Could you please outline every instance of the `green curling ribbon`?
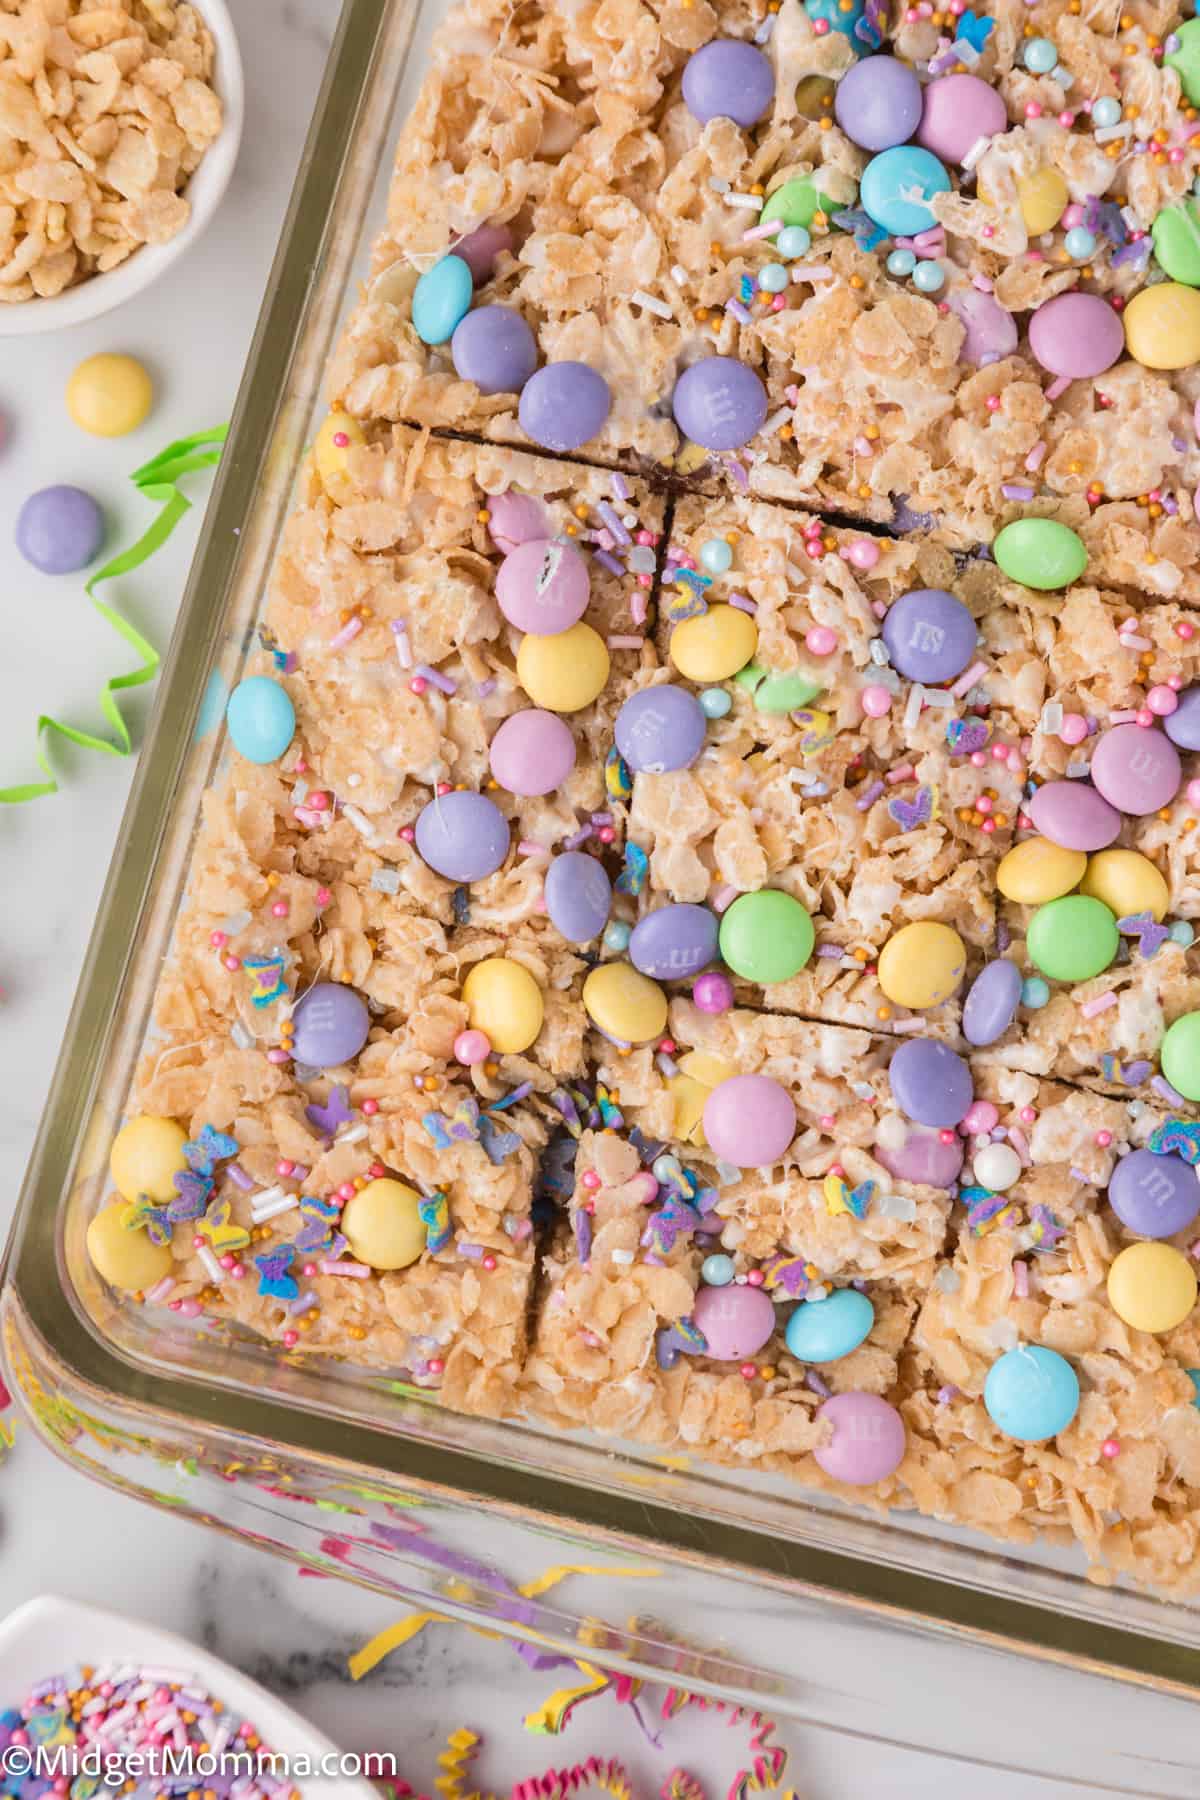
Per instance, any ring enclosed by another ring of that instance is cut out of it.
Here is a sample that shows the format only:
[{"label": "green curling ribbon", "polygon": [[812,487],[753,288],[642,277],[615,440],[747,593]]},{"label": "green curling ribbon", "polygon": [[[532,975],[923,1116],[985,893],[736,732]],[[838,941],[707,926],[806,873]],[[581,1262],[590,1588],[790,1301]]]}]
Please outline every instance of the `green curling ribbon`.
[{"label": "green curling ribbon", "polygon": [[44,714],[38,716],[36,760],[48,779],[0,789],[0,804],[17,804],[58,793],[58,784],[41,745],[44,734],[53,732],[84,749],[123,758],[132,752],[132,740],[118,703],[119,693],[150,683],[157,673],[162,659],[153,646],[111,606],[100,599],[94,591],[101,583],[129,573],[143,564],[166,543],[192,504],[176,485],[183,475],[218,464],[229,427],[223,425],[176,441],[133,473],[132,482],[145,499],[160,506],[158,515],[135,545],[106,562],[87,582],[85,592],[102,617],[141,660],[139,668],[107,680],[99,702],[116,740],[96,736]]}]

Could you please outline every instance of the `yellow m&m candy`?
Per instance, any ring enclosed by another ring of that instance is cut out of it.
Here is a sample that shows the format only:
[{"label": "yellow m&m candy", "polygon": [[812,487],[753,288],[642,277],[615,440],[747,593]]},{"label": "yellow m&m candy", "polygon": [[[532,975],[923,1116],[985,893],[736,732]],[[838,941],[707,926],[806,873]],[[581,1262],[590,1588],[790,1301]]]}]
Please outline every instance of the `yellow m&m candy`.
[{"label": "yellow m&m candy", "polygon": [[582,621],[551,637],[529,633],[522,639],[517,656],[517,678],[535,706],[555,713],[571,713],[590,705],[604,689],[609,676],[610,656],[604,641],[592,627]]},{"label": "yellow m&m candy", "polygon": [[145,367],[131,356],[111,353],[101,353],[88,358],[76,368],[69,380],[66,392],[67,411],[73,422],[89,434],[105,437],[123,436],[137,428],[149,413],[153,400],[153,385]]},{"label": "yellow m&m candy", "polygon": [[1050,231],[1057,225],[1069,203],[1070,197],[1066,181],[1056,169],[1046,167],[1019,179],[1017,183],[1017,195],[1023,221],[1029,236],[1034,237]]},{"label": "yellow m&m candy", "polygon": [[674,628],[669,643],[669,658],[684,677],[698,683],[716,683],[735,675],[753,659],[758,641],[757,627],[749,615],[730,605],[717,604],[703,614],[685,621]]},{"label": "yellow m&m candy", "polygon": [[1155,865],[1140,852],[1117,848],[1105,850],[1090,856],[1080,889],[1083,894],[1100,900],[1120,919],[1148,910],[1157,922],[1164,917],[1168,909],[1170,897],[1167,882]]},{"label": "yellow m&m candy", "polygon": [[1069,893],[1078,885],[1087,867],[1087,856],[1082,852],[1061,847],[1037,836],[1017,845],[1002,858],[996,870],[996,885],[1005,897],[1021,904],[1040,905]]},{"label": "yellow m&m candy", "polygon": [[1171,1245],[1158,1241],[1144,1241],[1130,1245],[1117,1256],[1109,1270],[1107,1289],[1110,1304],[1122,1321],[1133,1328],[1153,1333],[1169,1332],[1188,1317],[1197,1299],[1197,1278],[1186,1256]]},{"label": "yellow m&m candy", "polygon": [[346,1204],[339,1224],[352,1255],[358,1261],[378,1270],[398,1270],[409,1266],[419,1258],[426,1246],[426,1231],[418,1210],[421,1196],[404,1182],[386,1177],[371,1181]]},{"label": "yellow m&m candy", "polygon": [[1167,282],[1142,289],[1127,305],[1123,315],[1126,343],[1130,355],[1144,367],[1166,370],[1182,369],[1200,360],[1200,290],[1178,283]]},{"label": "yellow m&m candy", "polygon": [[468,1010],[471,1028],[483,1032],[494,1050],[502,1054],[518,1054],[531,1047],[541,1030],[544,1014],[543,996],[535,979],[522,964],[504,957],[491,957],[477,964],[469,972],[462,986],[462,999]]},{"label": "yellow m&m candy", "polygon": [[584,1008],[594,1024],[611,1038],[623,1043],[644,1043],[660,1035],[666,1026],[668,1011],[667,997],[659,984],[636,970],[631,963],[621,961],[603,965],[593,970],[585,980],[582,991]]},{"label": "yellow m&m candy", "polygon": [[313,448],[315,467],[326,490],[334,499],[349,492],[351,485],[347,471],[347,463],[350,450],[365,443],[365,435],[359,421],[345,412],[335,410],[326,417],[317,434]]},{"label": "yellow m&m candy", "polygon": [[955,929],[937,922],[922,921],[904,926],[888,940],[878,960],[878,981],[885,996],[896,1004],[912,1010],[923,1010],[942,1003],[956,992],[963,978],[966,960],[964,944]]},{"label": "yellow m&m candy", "polygon": [[154,1244],[145,1229],[127,1228],[124,1222],[128,1209],[126,1202],[118,1200],[105,1207],[90,1223],[86,1235],[87,1251],[94,1267],[108,1284],[124,1292],[143,1291],[153,1287],[171,1273],[173,1262],[170,1246]]},{"label": "yellow m&m candy", "polygon": [[174,1120],[143,1114],[124,1125],[115,1138],[110,1155],[110,1170],[114,1183],[127,1201],[134,1201],[143,1195],[161,1205],[177,1197],[173,1176],[188,1167],[183,1150],[188,1138],[186,1133]]}]

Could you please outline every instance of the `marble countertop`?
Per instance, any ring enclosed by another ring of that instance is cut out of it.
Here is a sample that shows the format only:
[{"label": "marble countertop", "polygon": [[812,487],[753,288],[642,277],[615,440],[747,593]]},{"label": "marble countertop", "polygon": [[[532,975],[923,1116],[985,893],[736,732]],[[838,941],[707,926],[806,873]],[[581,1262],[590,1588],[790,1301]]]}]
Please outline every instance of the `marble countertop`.
[{"label": "marble countertop", "polygon": [[[0,456],[0,579],[6,628],[0,714],[0,785],[35,778],[34,722],[43,709],[99,732],[98,694],[105,675],[127,664],[75,581],[37,577],[12,548],[14,518],[24,495],[50,482],[74,482],[94,492],[112,516],[115,540],[128,543],[149,517],[126,476],[170,439],[228,417],[337,10],[337,0],[231,0],[246,60],[249,116],[242,156],[228,200],[204,241],[152,291],[110,318],[54,337],[4,341],[0,354],[0,412],[9,425]],[[91,1485],[60,1464],[22,1427],[0,1474],[0,1611],[44,1590],[107,1605],[189,1634],[279,1692],[350,1748],[400,1749],[412,1780],[431,1781],[442,1734],[465,1722],[485,1731],[489,1746],[481,1778],[498,1783],[595,1752],[626,1757],[648,1796],[675,1762],[691,1768],[716,1795],[736,1767],[728,1729],[697,1715],[673,1725],[661,1751],[644,1740],[628,1707],[590,1701],[561,1740],[523,1735],[519,1721],[561,1678],[531,1673],[509,1648],[448,1624],[432,1626],[356,1688],[347,1677],[346,1656],[401,1609],[340,1582],[301,1579],[292,1567]],[[783,1731],[794,1755],[788,1776],[802,1800],[906,1796],[1054,1800],[1085,1794],[1200,1796],[1200,1757],[1194,1708],[1174,1699],[961,1645],[908,1638],[888,1627],[779,1603],[762,1614],[780,1657],[812,1682],[804,1719]],[[0,1030],[4,1075],[0,1128],[0,1237],[6,1228],[51,1074],[131,776],[132,762],[54,748],[64,791],[30,806],[0,810],[5,902],[0,912]],[[159,388],[153,416],[134,437],[114,444],[85,438],[66,419],[61,392],[75,363],[98,349],[130,350],[148,362]],[[165,645],[195,539],[200,506],[149,570],[120,584],[120,605],[143,631]],[[123,703],[137,736],[153,697],[143,689]]]}]

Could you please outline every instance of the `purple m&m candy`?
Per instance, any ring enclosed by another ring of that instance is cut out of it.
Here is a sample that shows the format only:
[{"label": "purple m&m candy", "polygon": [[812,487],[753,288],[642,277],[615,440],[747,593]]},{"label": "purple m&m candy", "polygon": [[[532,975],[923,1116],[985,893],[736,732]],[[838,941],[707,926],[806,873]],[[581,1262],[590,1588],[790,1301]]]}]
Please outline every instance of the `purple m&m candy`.
[{"label": "purple m&m candy", "polygon": [[705,1286],[697,1293],[692,1320],[705,1337],[708,1356],[720,1361],[740,1361],[757,1353],[769,1340],[775,1328],[775,1310],[769,1294],[762,1288],[731,1284],[724,1286]]},{"label": "purple m&m candy", "polygon": [[951,311],[964,325],[965,335],[959,350],[959,360],[974,366],[1002,359],[1017,349],[1019,336],[1016,320],[992,295],[971,286],[949,294],[947,301]]},{"label": "purple m&m candy", "polygon": [[511,250],[514,243],[513,232],[508,225],[483,224],[452,246],[453,253],[464,261],[470,268],[475,286],[479,286],[491,277],[496,259],[502,252]]},{"label": "purple m&m candy", "polygon": [[1195,1169],[1180,1157],[1172,1154],[1158,1155],[1147,1149],[1132,1151],[1117,1162],[1108,1185],[1108,1201],[1116,1215],[1128,1229],[1142,1237],[1156,1239],[1169,1237],[1188,1228],[1200,1210],[1200,1186]]},{"label": "purple m&m candy", "polygon": [[882,634],[893,668],[906,678],[928,684],[937,684],[952,680],[968,666],[975,652],[978,634],[975,620],[967,607],[948,591],[922,588],[904,594],[889,607],[882,624]]},{"label": "purple m&m candy", "polygon": [[957,1137],[950,1144],[944,1144],[936,1131],[915,1127],[910,1129],[904,1143],[896,1150],[877,1143],[873,1152],[877,1161],[897,1179],[916,1184],[948,1189],[957,1179],[963,1164],[965,1152],[963,1141]]},{"label": "purple m&m candy", "polygon": [[759,49],[741,40],[719,39],[709,42],[689,58],[682,77],[683,98],[691,114],[703,125],[717,117],[727,117],[743,128],[753,127],[768,112],[774,99],[775,79],[771,63]]},{"label": "purple m&m candy", "polygon": [[924,89],[921,120],[916,135],[917,142],[945,162],[960,165],[977,141],[1005,131],[1009,125],[1003,97],[987,82],[971,74],[951,74],[928,83]]},{"label": "purple m&m candy", "polygon": [[708,1144],[718,1157],[739,1167],[768,1167],[779,1160],[793,1140],[796,1127],[795,1107],[786,1089],[778,1082],[762,1075],[744,1075],[728,1078],[711,1091],[704,1106],[703,1125]]},{"label": "purple m&m candy", "polygon": [[98,503],[86,492],[74,486],[58,485],[40,490],[29,496],[20,509],[16,526],[16,545],[23,557],[34,567],[43,573],[55,575],[75,572],[87,566],[98,554],[104,539],[104,519]]},{"label": "purple m&m candy", "polygon": [[590,581],[587,563],[579,550],[566,540],[550,539],[523,543],[506,556],[496,576],[495,591],[497,601],[506,619],[520,630],[544,636],[558,635],[578,622],[586,610],[590,596]]},{"label": "purple m&m candy", "polygon": [[816,1418],[833,1426],[832,1439],[814,1450],[814,1459],[830,1478],[851,1486],[870,1486],[892,1475],[904,1456],[906,1444],[905,1426],[898,1410],[880,1396],[860,1391],[832,1395],[817,1409]]},{"label": "purple m&m candy", "polygon": [[707,722],[699,701],[687,690],[670,683],[644,689],[630,696],[623,704],[615,719],[614,732],[617,750],[633,772],[662,773],[690,766],[698,758],[705,741]]},{"label": "purple m&m candy", "polygon": [[1200,685],[1190,687],[1180,694],[1178,704],[1174,712],[1166,717],[1163,722],[1167,735],[1175,745],[1184,750],[1193,751],[1200,749]]},{"label": "purple m&m candy", "polygon": [[758,433],[766,417],[767,397],[763,383],[755,371],[733,358],[713,355],[691,365],[678,378],[672,400],[674,419],[684,435],[702,448],[717,451],[731,451],[742,447]]},{"label": "purple m&m candy", "polygon": [[1128,723],[1106,730],[1097,741],[1091,764],[1092,782],[1102,796],[1121,811],[1137,816],[1147,815],[1168,805],[1177,793],[1182,777],[1179,755],[1174,745],[1161,731]]},{"label": "purple m&m candy", "polygon": [[1065,849],[1087,852],[1098,851],[1111,845],[1119,835],[1122,822],[1120,813],[1089,783],[1078,780],[1050,781],[1039,787],[1025,809],[1038,831],[1053,843]]},{"label": "purple m&m candy", "polygon": [[1018,1010],[1022,988],[1022,975],[1014,962],[1004,958],[999,958],[987,964],[972,983],[964,1003],[962,1025],[964,1035],[969,1043],[977,1048],[993,1044],[1009,1028]]},{"label": "purple m&m candy", "polygon": [[647,914],[634,929],[629,944],[629,956],[635,967],[645,975],[662,980],[677,980],[693,976],[717,958],[719,921],[708,907],[691,903],[667,904]]},{"label": "purple m&m candy", "polygon": [[451,356],[459,378],[475,383],[483,395],[519,393],[537,366],[537,347],[532,331],[520,313],[501,305],[489,305],[470,311],[456,327],[451,340]]},{"label": "purple m&m candy", "polygon": [[503,864],[509,848],[509,826],[493,802],[484,795],[465,790],[448,792],[429,801],[418,817],[415,829],[416,848],[424,861],[439,874],[459,884],[485,879]]},{"label": "purple m&m candy", "polygon": [[1097,295],[1066,293],[1047,301],[1033,312],[1028,329],[1030,349],[1040,365],[1053,374],[1074,379],[1093,376],[1104,372],[1120,359],[1125,350],[1125,333],[1120,317],[1107,302]]},{"label": "purple m&m candy", "polygon": [[569,943],[584,944],[599,936],[608,920],[612,898],[611,880],[598,859],[581,851],[567,851],[553,858],[547,870],[544,883],[546,909],[553,924]]},{"label": "purple m&m candy", "polygon": [[892,1056],[889,1073],[892,1094],[901,1113],[919,1124],[942,1129],[956,1126],[970,1109],[974,1096],[972,1074],[965,1060],[947,1046],[934,1040],[913,1038],[902,1043]]},{"label": "purple m&m candy", "polygon": [[534,540],[545,540],[553,536],[554,528],[549,513],[541,501],[532,496],[510,489],[487,500],[488,533],[496,547],[506,555],[519,545]]},{"label": "purple m&m candy", "polygon": [[518,409],[521,427],[532,441],[543,448],[558,452],[572,451],[596,437],[603,428],[611,407],[610,389],[604,378],[587,364],[574,361],[547,364],[531,376],[522,389]]},{"label": "purple m&m candy", "polygon": [[839,125],[854,144],[871,151],[880,151],[903,143],[914,133],[922,113],[922,90],[916,75],[908,65],[889,55],[874,55],[854,64],[840,80],[835,91],[835,114]]},{"label": "purple m&m candy", "polygon": [[369,1030],[369,1013],[365,1002],[355,989],[340,983],[318,982],[296,1003],[292,1017],[294,1029],[294,1060],[314,1068],[334,1067],[350,1061],[365,1045]]},{"label": "purple m&m candy", "polygon": [[559,716],[534,707],[511,716],[501,724],[492,739],[489,751],[489,763],[492,775],[503,790],[524,797],[535,797],[550,793],[564,782],[575,766],[576,744],[570,726]]}]

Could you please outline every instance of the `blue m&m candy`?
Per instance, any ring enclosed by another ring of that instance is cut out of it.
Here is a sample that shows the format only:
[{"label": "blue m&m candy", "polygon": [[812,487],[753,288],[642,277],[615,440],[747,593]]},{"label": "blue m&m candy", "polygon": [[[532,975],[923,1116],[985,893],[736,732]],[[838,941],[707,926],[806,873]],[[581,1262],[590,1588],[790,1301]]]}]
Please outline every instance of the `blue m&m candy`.
[{"label": "blue m&m candy", "polygon": [[246,760],[259,765],[277,761],[289,747],[295,732],[295,712],[290,696],[278,681],[268,676],[256,675],[245,679],[233,690],[228,703],[226,716],[229,733],[235,748]]},{"label": "blue m&m candy", "polygon": [[854,1288],[838,1289],[824,1299],[804,1302],[795,1309],[788,1322],[785,1334],[788,1349],[798,1360],[808,1363],[826,1363],[838,1360],[856,1349],[867,1337],[874,1322],[874,1307],[869,1298]]},{"label": "blue m&m candy", "polygon": [[860,203],[870,218],[892,236],[913,236],[936,227],[937,221],[927,201],[935,195],[950,191],[951,182],[945,166],[930,152],[916,145],[901,145],[885,150],[872,158],[863,172],[860,189]]},{"label": "blue m&m candy", "polygon": [[461,257],[452,254],[444,257],[420,277],[414,290],[412,304],[412,324],[419,338],[429,346],[448,342],[470,308],[473,292],[473,277],[468,263]]},{"label": "blue m&m candy", "polygon": [[990,1369],[984,1387],[984,1403],[989,1415],[1002,1432],[1018,1441],[1034,1443],[1054,1437],[1070,1424],[1078,1409],[1080,1397],[1079,1380],[1072,1365],[1058,1353],[1041,1345],[1020,1345],[1000,1356]]}]

